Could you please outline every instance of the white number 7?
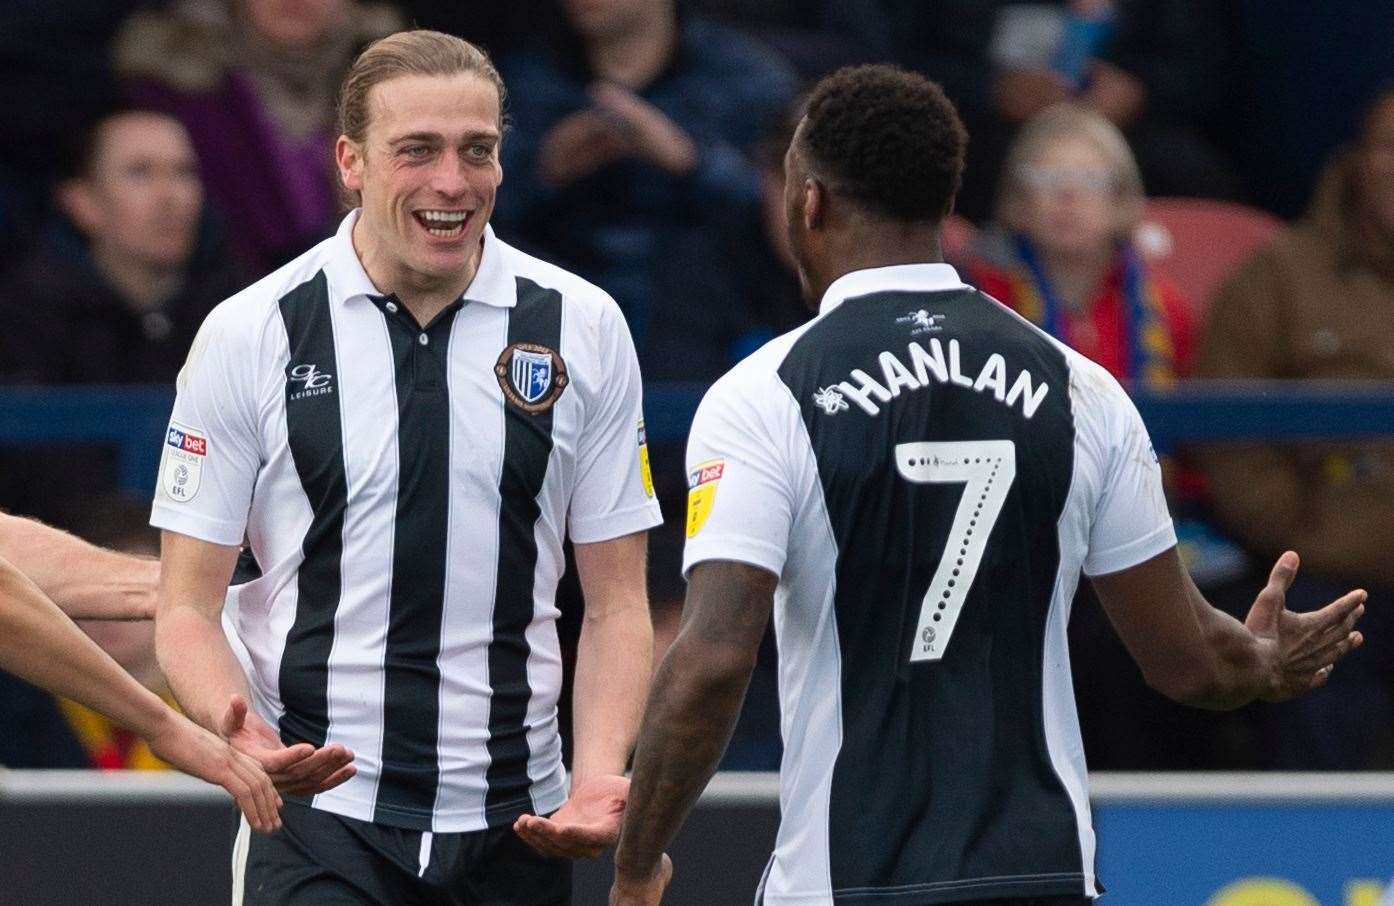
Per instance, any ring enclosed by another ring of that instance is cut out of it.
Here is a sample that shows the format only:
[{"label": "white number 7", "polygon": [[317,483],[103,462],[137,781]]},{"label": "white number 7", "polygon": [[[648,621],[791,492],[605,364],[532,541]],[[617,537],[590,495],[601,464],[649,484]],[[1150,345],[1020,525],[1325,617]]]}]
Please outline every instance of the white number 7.
[{"label": "white number 7", "polygon": [[900,475],[913,483],[966,483],[943,554],[924,598],[909,661],[938,661],[943,657],[967,595],[973,583],[988,540],[1016,474],[1015,445],[1011,440],[974,441],[901,443],[895,447],[896,463]]}]

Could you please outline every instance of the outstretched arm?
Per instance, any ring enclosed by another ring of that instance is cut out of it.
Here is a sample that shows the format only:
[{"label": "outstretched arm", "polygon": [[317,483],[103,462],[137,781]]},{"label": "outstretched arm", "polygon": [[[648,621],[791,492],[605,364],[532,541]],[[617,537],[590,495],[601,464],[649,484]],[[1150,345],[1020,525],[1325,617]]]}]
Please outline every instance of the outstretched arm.
[{"label": "outstretched arm", "polygon": [[31,519],[0,513],[0,556],[33,581],[41,592],[73,619],[139,620],[153,618],[159,574],[159,562],[153,558],[139,557],[102,549],[66,532]]},{"label": "outstretched arm", "polygon": [[161,699],[130,677],[44,595],[39,587],[8,562],[0,558],[0,666],[51,691],[85,704],[147,739],[156,754],[188,773],[224,787],[232,794],[254,828],[267,833],[279,827],[279,800],[270,781],[256,763],[170,709]]},{"label": "outstretched arm", "polygon": [[1295,578],[1299,563],[1296,553],[1285,553],[1276,564],[1243,624],[1211,606],[1192,582],[1174,547],[1136,566],[1091,580],[1108,616],[1151,687],[1177,702],[1207,709],[1229,710],[1256,700],[1284,701],[1325,683],[1336,663],[1364,641],[1354,627],[1364,612],[1365,591],[1353,590],[1319,611],[1298,614],[1285,609],[1285,594]]},{"label": "outstretched arm", "polygon": [[729,561],[706,561],[692,567],[683,624],[657,675],[639,738],[630,795],[615,861],[616,875],[612,904],[657,903],[669,869],[663,854],[716,768],[734,729],[772,608],[777,577],[765,569]]}]

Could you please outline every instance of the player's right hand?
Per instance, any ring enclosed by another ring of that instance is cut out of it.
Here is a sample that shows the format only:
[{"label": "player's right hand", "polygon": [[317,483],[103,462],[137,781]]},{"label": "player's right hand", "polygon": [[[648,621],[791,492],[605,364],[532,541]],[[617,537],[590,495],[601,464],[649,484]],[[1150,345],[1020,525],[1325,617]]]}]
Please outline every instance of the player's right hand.
[{"label": "player's right hand", "polygon": [[1285,597],[1297,574],[1299,557],[1289,550],[1280,557],[1273,568],[1267,585],[1259,594],[1244,623],[1267,650],[1271,658],[1270,680],[1267,691],[1260,697],[1269,702],[1284,701],[1325,684],[1339,661],[1363,643],[1363,635],[1353,629],[1363,614],[1367,592],[1354,589],[1320,610],[1298,613],[1285,609]]},{"label": "player's right hand", "polygon": [[354,776],[353,753],[343,745],[336,743],[317,748],[305,742],[287,747],[272,728],[249,707],[244,696],[233,694],[219,726],[219,731],[232,747],[255,760],[266,773],[280,792],[295,795],[312,795],[334,788]]},{"label": "player's right hand", "polygon": [[230,793],[254,830],[269,834],[281,827],[279,811],[282,801],[270,779],[255,760],[237,751],[226,742],[171,710],[162,728],[147,739],[153,753],[186,773],[222,787]]}]

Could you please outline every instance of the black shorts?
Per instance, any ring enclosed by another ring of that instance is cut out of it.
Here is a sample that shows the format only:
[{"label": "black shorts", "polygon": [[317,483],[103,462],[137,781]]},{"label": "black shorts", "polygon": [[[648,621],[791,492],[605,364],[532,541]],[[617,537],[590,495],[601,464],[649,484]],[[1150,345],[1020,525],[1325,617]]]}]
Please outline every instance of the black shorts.
[{"label": "black shorts", "polygon": [[508,826],[475,832],[431,834],[370,823],[329,813],[287,800],[282,811],[283,829],[273,835],[253,834],[243,820],[233,854],[233,906],[540,906],[566,906],[571,900],[571,861],[546,858],[528,847]]}]

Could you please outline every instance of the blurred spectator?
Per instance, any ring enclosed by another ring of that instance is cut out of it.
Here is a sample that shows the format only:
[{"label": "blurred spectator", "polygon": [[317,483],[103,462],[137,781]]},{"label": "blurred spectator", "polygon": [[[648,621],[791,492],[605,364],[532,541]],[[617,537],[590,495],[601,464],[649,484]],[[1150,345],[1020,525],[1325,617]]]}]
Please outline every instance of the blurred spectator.
[{"label": "blurred spectator", "polygon": [[0,284],[0,380],[51,383],[172,382],[205,315],[213,306],[242,286],[242,277],[225,261],[202,223],[203,193],[189,136],[177,120],[157,111],[122,106],[100,116],[76,135],[64,177],[54,192],[60,218],[43,236],[33,254]]},{"label": "blurred spectator", "polygon": [[892,54],[892,21],[887,15],[885,0],[692,0],[689,7],[702,15],[747,31],[771,47],[791,63],[805,81],[811,82],[841,66],[885,60]]},{"label": "blurred spectator", "polygon": [[708,385],[765,342],[810,318],[811,312],[803,301],[787,233],[784,187],[784,156],[803,109],[795,104],[772,117],[769,134],[752,150],[760,188],[759,199],[727,209],[723,215],[724,229],[716,230],[699,226],[676,231],[667,240],[654,266],[655,293],[650,328],[638,352],[646,381],[688,381]]},{"label": "blurred spectator", "polygon": [[[979,232],[965,267],[973,284],[1098,363],[1125,384],[1164,389],[1186,373],[1192,353],[1193,325],[1187,303],[1170,283],[1150,271],[1131,240],[1145,203],[1139,169],[1121,132],[1104,117],[1084,107],[1060,103],[1026,122],[1007,153],[994,227]],[[1149,692],[1085,584],[1073,613],[1071,640],[1084,740],[1092,764],[1107,769],[1184,769],[1204,766],[1212,755],[1210,744],[1219,719],[1200,717]],[[1197,519],[1179,518],[1176,525],[1183,555],[1193,572],[1220,580],[1243,570],[1242,555]],[[1198,475],[1166,465],[1171,491],[1182,499],[1197,494]],[[1116,714],[1134,716],[1128,733],[1118,733]],[[1088,681],[1102,674],[1121,678],[1106,685]]]},{"label": "blurred spectator", "polygon": [[1005,151],[1019,125],[1053,104],[1072,99],[1109,119],[1127,133],[1149,194],[1229,198],[1235,194],[1235,180],[1219,153],[1200,135],[1200,126],[1224,98],[1224,22],[1215,5],[1201,0],[1051,0],[1029,3],[1001,0],[891,0],[898,9],[899,58],[942,82],[964,115],[972,139],[964,186],[958,197],[958,210],[973,220],[986,215]]},{"label": "blurred spectator", "polygon": [[122,21],[135,9],[154,0],[5,0],[0,3],[0,108],[6,111],[4,131],[0,131],[0,272],[12,264],[14,257],[28,245],[28,235],[45,205],[53,173],[53,150],[74,127],[117,100],[118,91],[107,46]]},{"label": "blurred spectator", "polygon": [[[1303,557],[1302,572],[1287,599],[1290,609],[1308,609],[1327,602],[1352,584],[1370,589],[1364,628],[1366,643],[1335,672],[1330,683],[1308,699],[1277,712],[1276,767],[1346,769],[1394,765],[1390,734],[1394,703],[1394,564],[1389,551],[1390,526],[1394,524],[1394,445],[1387,442],[1284,445],[1235,444],[1217,448],[1207,457],[1217,509],[1247,546],[1266,559],[1290,547]],[[1214,303],[1201,346],[1197,374],[1209,378],[1394,380],[1394,91],[1388,91],[1370,109],[1355,146],[1332,159],[1306,217],[1263,250],[1229,280]]]},{"label": "blurred spectator", "polygon": [[1124,382],[1139,381],[1155,387],[1170,385],[1187,367],[1191,354],[1193,327],[1187,305],[1173,286],[1149,272],[1130,238],[1143,212],[1144,198],[1139,170],[1120,132],[1104,118],[1084,108],[1060,104],[1040,114],[1023,128],[1007,157],[997,205],[997,229],[981,232],[969,268],[974,284],[1101,365]]},{"label": "blurred spectator", "polygon": [[1229,11],[1230,55],[1226,75],[1230,97],[1222,116],[1215,119],[1215,132],[1243,178],[1248,199],[1286,218],[1298,217],[1310,201],[1318,175],[1334,151],[1354,138],[1357,111],[1364,109],[1379,90],[1394,81],[1394,53],[1390,53],[1390,38],[1394,31],[1394,4],[1351,1],[1315,4],[1309,0],[1232,0],[1215,6]]},{"label": "blurred spectator", "polygon": [[739,33],[680,14],[674,0],[565,0],[566,24],[555,41],[504,61],[503,74],[509,90],[508,107],[514,130],[503,143],[503,168],[512,188],[501,195],[494,218],[503,236],[597,283],[616,297],[641,345],[655,295],[654,264],[672,236],[684,228],[725,229],[719,213],[760,199],[759,175],[743,154],[795,90],[792,76],[776,57]]},{"label": "blurred spectator", "polygon": [[339,80],[363,45],[398,29],[397,15],[386,7],[344,0],[181,0],[169,12],[137,14],[126,24],[115,45],[116,66],[136,97],[179,118],[190,130],[209,197],[226,217],[229,239],[236,253],[256,272],[269,271],[333,232],[340,207],[330,153],[334,141],[335,95]]},{"label": "blurred spectator", "polygon": [[456,0],[394,0],[393,5],[401,10],[408,27],[435,30],[459,36],[482,48],[495,60],[503,59],[526,43],[529,38],[536,33],[539,23],[552,21],[559,15],[558,0],[513,0],[507,3],[460,2]]}]

